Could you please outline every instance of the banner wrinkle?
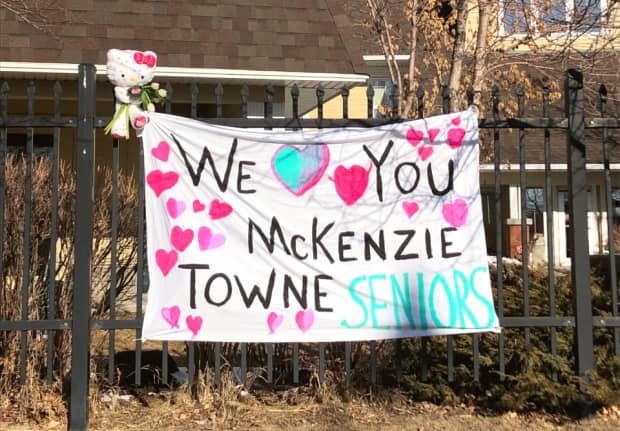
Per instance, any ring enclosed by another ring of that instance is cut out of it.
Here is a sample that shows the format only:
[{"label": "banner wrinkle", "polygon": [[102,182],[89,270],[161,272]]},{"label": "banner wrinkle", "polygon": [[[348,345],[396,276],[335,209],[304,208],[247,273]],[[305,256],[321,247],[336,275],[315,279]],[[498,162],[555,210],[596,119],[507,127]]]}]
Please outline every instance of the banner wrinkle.
[{"label": "banner wrinkle", "polygon": [[143,339],[246,342],[310,342],[349,341],[480,332],[500,330],[491,291],[480,194],[477,112],[468,111],[371,128],[349,128],[295,131],[244,129],[212,125],[182,117],[153,113],[143,132],[149,288],[143,327]]}]

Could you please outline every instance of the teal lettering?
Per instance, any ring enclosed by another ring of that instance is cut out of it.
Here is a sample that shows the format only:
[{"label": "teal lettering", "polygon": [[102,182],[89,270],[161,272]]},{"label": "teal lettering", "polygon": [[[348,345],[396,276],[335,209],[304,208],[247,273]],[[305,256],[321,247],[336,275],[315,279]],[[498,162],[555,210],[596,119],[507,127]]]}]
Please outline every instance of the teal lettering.
[{"label": "teal lettering", "polygon": [[473,270],[470,275],[469,282],[473,294],[486,308],[488,312],[488,318],[486,322],[482,328],[489,328],[493,327],[496,322],[496,317],[494,307],[492,302],[483,295],[478,292],[476,288],[475,281],[475,277],[478,272],[487,273],[488,271],[487,267],[478,267]]},{"label": "teal lettering", "polygon": [[[431,319],[436,327],[440,328],[445,327],[453,327],[456,323],[455,303],[454,298],[447,281],[440,273],[436,273],[432,281],[429,290],[429,305],[430,307]],[[450,319],[447,326],[444,326],[440,320],[434,303],[435,289],[440,282],[444,289],[448,302]]]},{"label": "teal lettering", "polygon": [[350,295],[354,302],[358,304],[362,311],[363,318],[361,320],[358,324],[352,324],[343,319],[341,322],[341,326],[348,329],[357,329],[365,326],[368,319],[368,311],[365,305],[363,300],[356,291],[356,286],[360,283],[366,280],[366,276],[360,276],[353,279],[350,283],[348,287],[349,296]]},{"label": "teal lettering", "polygon": [[426,312],[426,300],[424,296],[424,276],[422,272],[417,272],[418,284],[418,302],[420,321],[420,325],[421,329],[428,329],[428,326]]},{"label": "teal lettering", "polygon": [[400,285],[395,274],[390,275],[395,319],[397,329],[401,329],[402,326],[400,317],[402,309],[407,319],[410,328],[415,328],[415,323],[413,317],[409,281],[409,273],[403,273],[403,286]]},{"label": "teal lettering", "polygon": [[[469,295],[470,289],[469,283],[466,275],[460,271],[454,269],[453,276],[455,293],[458,301],[456,303],[458,311],[460,324],[459,328],[466,328],[464,313],[468,315],[467,316],[472,323],[474,328],[478,328],[479,326],[474,313],[469,308],[466,302]],[[463,290],[459,289],[460,286]]]},{"label": "teal lettering", "polygon": [[371,275],[368,282],[370,295],[370,301],[371,315],[372,325],[374,329],[389,329],[389,326],[382,326],[378,324],[378,320],[376,314],[376,310],[382,310],[387,308],[387,303],[383,302],[377,302],[377,298],[375,294],[374,286],[373,285],[375,281],[386,281],[386,274],[379,274],[377,275]]}]

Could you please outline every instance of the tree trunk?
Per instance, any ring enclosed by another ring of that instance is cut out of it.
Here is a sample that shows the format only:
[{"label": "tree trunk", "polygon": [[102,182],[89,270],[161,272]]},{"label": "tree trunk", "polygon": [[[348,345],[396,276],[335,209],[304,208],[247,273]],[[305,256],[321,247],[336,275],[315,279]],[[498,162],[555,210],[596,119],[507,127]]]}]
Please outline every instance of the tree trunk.
[{"label": "tree trunk", "polygon": [[456,5],[457,11],[456,34],[455,41],[452,52],[451,65],[448,87],[450,92],[450,111],[453,112],[457,110],[458,104],[457,96],[461,80],[463,63],[463,59],[465,54],[465,42],[467,19],[467,0],[457,0]]},{"label": "tree trunk", "polygon": [[[402,101],[403,87],[402,75],[396,57],[394,36],[392,35],[386,15],[386,5],[384,1],[371,0],[367,0],[367,4],[369,9],[371,19],[376,32],[379,36],[379,42],[386,60],[392,83],[398,85],[398,98]],[[400,116],[400,102],[398,108]]]},{"label": "tree trunk", "polygon": [[411,26],[410,30],[409,57],[408,73],[406,83],[406,88],[399,89],[400,93],[399,98],[401,102],[401,115],[407,118],[412,116],[412,109],[415,93],[415,66],[417,43],[417,27],[418,5],[418,0],[409,0],[407,3],[407,8],[410,14],[409,21]]},{"label": "tree trunk", "polygon": [[478,30],[474,55],[474,72],[472,85],[474,92],[474,105],[480,105],[481,97],[482,84],[487,64],[487,40],[491,2],[488,0],[478,0]]}]

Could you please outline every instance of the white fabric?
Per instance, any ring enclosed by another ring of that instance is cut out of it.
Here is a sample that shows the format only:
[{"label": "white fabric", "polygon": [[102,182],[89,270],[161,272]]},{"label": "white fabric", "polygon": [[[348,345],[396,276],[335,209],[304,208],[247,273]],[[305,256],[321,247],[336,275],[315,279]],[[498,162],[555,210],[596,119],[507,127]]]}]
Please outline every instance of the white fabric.
[{"label": "white fabric", "polygon": [[[272,131],[215,126],[181,117],[153,113],[143,132],[149,280],[148,300],[143,327],[143,339],[248,342],[302,342],[364,340],[491,331],[499,332],[499,323],[494,309],[488,270],[479,185],[479,155],[476,111],[464,112],[373,128],[286,131]],[[453,166],[453,185],[449,187],[449,165]]]}]

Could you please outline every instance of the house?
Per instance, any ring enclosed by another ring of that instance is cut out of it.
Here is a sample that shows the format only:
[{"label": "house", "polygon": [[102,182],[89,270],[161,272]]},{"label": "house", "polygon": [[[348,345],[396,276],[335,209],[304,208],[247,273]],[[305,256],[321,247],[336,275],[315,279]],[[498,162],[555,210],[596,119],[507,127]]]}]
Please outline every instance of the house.
[{"label": "house", "polygon": [[[308,117],[317,116],[315,88],[319,83],[325,90],[324,117],[339,118],[342,114],[342,98],[337,95],[343,86],[350,87],[349,114],[351,118],[366,118],[366,86],[373,86],[375,116],[380,116],[391,81],[384,54],[363,23],[367,14],[367,3],[359,0],[336,1],[326,0],[255,1],[251,0],[205,1],[195,4],[189,1],[120,1],[73,1],[49,16],[55,18],[44,27],[48,34],[36,29],[5,8],[0,8],[0,78],[10,83],[9,113],[17,114],[26,112],[26,86],[31,79],[36,85],[35,113],[52,113],[53,80],[67,81],[63,87],[63,110],[75,108],[75,80],[78,63],[95,63],[98,70],[97,115],[110,115],[113,109],[111,86],[105,78],[105,53],[110,47],[155,50],[159,56],[157,81],[171,83],[174,91],[172,112],[189,116],[193,84],[198,84],[197,115],[203,117],[215,116],[215,84],[225,84],[222,116],[241,117],[240,89],[243,84],[249,84],[248,116],[262,117],[266,83],[274,85],[274,116],[290,116],[292,105],[290,90],[295,83],[300,89],[300,111]],[[491,157],[484,158],[481,169],[481,180],[489,253],[495,253],[495,223],[501,221],[504,255],[517,256],[520,245],[521,207],[526,209],[532,261],[546,260],[547,217],[552,217],[554,258],[556,265],[569,263],[570,249],[566,236],[567,219],[565,141],[563,133],[552,133],[551,212],[546,210],[544,187],[545,179],[542,134],[528,131],[526,142],[526,202],[522,206],[517,131],[502,132],[501,188],[502,214],[495,215],[495,172]],[[512,49],[513,58],[535,59],[544,51],[551,51],[572,28],[571,21],[580,10],[587,26],[572,41],[573,52],[588,53],[599,49],[600,35],[617,30],[620,19],[620,7],[607,0],[548,2],[552,9],[533,8],[534,14],[524,11],[522,1],[503,0],[495,10],[489,25],[495,51]],[[588,145],[589,169],[589,245],[591,255],[608,253],[607,211],[601,137],[594,134]],[[616,227],[620,224],[620,150],[610,130],[611,203]],[[613,111],[620,66],[617,59],[618,39],[604,46],[606,51],[614,53],[607,65],[608,108]],[[428,90],[443,82],[434,77],[426,77],[420,81],[427,90],[427,115],[439,112],[440,98],[428,98]],[[137,145],[123,145],[120,165],[128,170],[136,166]],[[62,157],[70,161],[74,156],[72,130],[63,131]],[[476,34],[478,11],[473,7],[469,11],[466,42],[471,44]],[[389,3],[397,20],[395,28],[404,31],[406,22],[403,5]],[[394,60],[405,71],[409,59],[404,42]],[[451,14],[450,2],[433,2],[438,18]],[[518,42],[533,34],[542,41],[535,54],[531,44]],[[97,155],[98,163],[109,163],[109,151],[100,144]],[[540,114],[540,103],[528,98],[528,112]],[[49,134],[36,140],[43,148],[52,140]],[[419,59],[432,54],[420,44]],[[13,133],[12,142],[24,142],[23,134]],[[523,33],[535,20],[534,33]],[[560,77],[567,64],[554,69]]]},{"label": "house", "polygon": [[[352,26],[337,1],[311,0],[269,1],[238,0],[174,1],[64,1],[65,6],[44,13],[50,18],[38,24],[28,15],[18,16],[7,8],[0,6],[0,82],[6,80],[10,86],[8,109],[11,115],[26,113],[26,87],[31,80],[36,86],[35,114],[52,113],[53,85],[57,79],[63,84],[63,113],[75,108],[77,67],[78,63],[91,63],[97,66],[97,115],[106,116],[113,114],[113,93],[106,77],[106,53],[109,48],[151,50],[159,54],[156,80],[162,83],[170,82],[173,89],[172,112],[190,116],[191,84],[197,84],[197,116],[213,118],[216,114],[215,86],[220,82],[224,86],[223,117],[242,117],[240,90],[245,83],[249,86],[248,117],[263,117],[265,86],[273,85],[273,113],[274,117],[291,116],[292,103],[290,90],[295,83],[300,89],[299,105],[301,113],[317,103],[314,88],[320,84],[325,90],[325,97],[329,98],[344,86],[365,85],[367,80],[362,59],[353,43],[347,43]],[[124,146],[122,151],[131,151],[121,157],[125,168],[130,168],[137,158],[136,146]],[[62,145],[61,156],[69,161],[73,156],[73,145]],[[99,162],[109,160],[109,154],[100,145],[97,156]],[[63,139],[69,144],[75,140],[70,131],[63,131]],[[37,141],[42,147],[50,140],[39,136]],[[13,136],[12,142],[22,142],[24,138]]]},{"label": "house", "polygon": [[[550,116],[564,116],[561,89],[565,70],[574,67],[585,69],[587,114],[591,117],[601,116],[598,110],[599,84],[605,84],[607,89],[607,115],[617,116],[620,75],[620,5],[607,0],[557,1],[550,2],[540,1],[503,0],[492,4],[488,27],[488,57],[501,63],[489,65],[503,72],[489,82],[502,88],[502,116],[516,116],[515,91],[517,82],[529,76],[531,87],[526,90],[525,117],[542,116],[542,92],[541,77],[555,80],[556,96],[550,105]],[[565,131],[551,131],[550,174],[551,200],[546,204],[544,132],[530,130],[525,134],[524,191],[522,195],[518,130],[503,130],[500,135],[501,214],[495,214],[495,173],[492,136],[481,132],[482,154],[480,179],[489,254],[496,254],[496,222],[501,222],[503,256],[519,257],[521,246],[522,209],[525,209],[530,261],[541,263],[547,260],[547,238],[553,237],[553,260],[555,265],[570,265],[571,248],[567,235],[570,224],[568,213],[568,184]],[[602,135],[600,130],[587,132],[588,206],[588,238],[590,255],[609,254],[608,210],[616,230],[616,254],[620,246],[620,149],[617,130],[608,130],[610,194],[606,191]],[[374,94],[375,115],[380,116],[380,104],[390,104],[385,92],[392,84],[392,76],[387,66],[386,55],[373,30],[367,2],[348,0],[345,10],[356,29],[353,37],[359,43]],[[440,71],[436,61],[426,62],[429,57],[444,50],[444,56],[450,56],[449,47],[429,46],[421,29],[418,33],[416,56],[419,76],[416,83],[426,89],[426,115],[441,113],[441,97],[438,84],[448,82],[449,64]],[[401,49],[395,52],[393,64],[398,66],[403,74],[407,73],[410,56],[407,50],[411,27],[405,12],[407,1],[395,4],[389,3],[381,12],[391,26],[395,44]],[[465,67],[471,71],[478,26],[478,10],[475,2],[469,2],[465,42]],[[449,17],[453,8],[448,1],[420,2],[427,14],[434,14],[437,21]],[[337,117],[341,111],[341,101],[336,98],[324,106],[325,117]],[[491,85],[487,85],[482,100],[483,115],[489,116]],[[350,95],[365,100],[365,89],[358,88]],[[527,64],[520,73],[510,69],[510,64]],[[447,21],[442,31],[454,31],[454,21]],[[460,96],[464,102],[465,85]],[[313,117],[317,112],[311,111],[306,115]],[[606,207],[608,196],[612,207]]]},{"label": "house", "polygon": [[[33,114],[51,116],[54,112],[54,94],[61,83],[61,114],[67,116],[77,115],[77,84],[78,63],[95,63],[97,71],[96,116],[110,118],[114,111],[113,87],[106,78],[106,52],[111,48],[155,51],[158,56],[156,82],[172,85],[171,112],[190,117],[194,101],[197,117],[216,117],[216,85],[223,84],[222,116],[239,118],[243,115],[241,91],[247,85],[247,117],[263,117],[267,86],[271,85],[274,117],[292,117],[291,90],[295,84],[300,90],[299,103],[300,113],[306,111],[316,104],[315,88],[321,84],[328,99],[344,86],[367,85],[362,59],[350,39],[351,24],[337,1],[313,0],[260,1],[252,0],[160,0],[118,1],[69,0],[59,3],[45,3],[47,10],[14,10],[0,5],[0,106],[6,104],[9,117],[28,113],[29,88],[34,91]],[[117,301],[121,301],[118,291],[120,284],[128,285],[127,308],[135,310],[136,274],[135,267],[136,233],[135,222],[124,235],[121,229],[117,243]],[[118,159],[121,172],[138,173],[139,147],[134,139],[119,144],[117,153],[113,151],[112,139],[99,127],[96,131],[96,163],[98,168],[111,166]],[[111,271],[107,267],[113,258],[110,254],[110,227],[97,237],[94,254],[105,264],[97,266],[93,275],[98,287],[93,294],[93,307],[105,306]],[[59,152],[61,160],[75,162],[76,129],[64,128],[59,131],[60,139]],[[6,135],[9,151],[25,151],[28,130],[12,127],[5,131],[0,127],[0,143]],[[52,149],[55,131],[50,128],[34,128],[34,153],[47,153]],[[63,271],[59,257],[55,271]],[[108,201],[97,204],[106,209]],[[94,181],[101,185],[101,174]],[[57,246],[57,254],[65,251]],[[124,277],[121,266],[127,270]]]}]

